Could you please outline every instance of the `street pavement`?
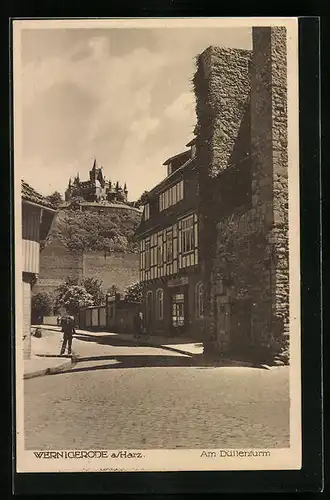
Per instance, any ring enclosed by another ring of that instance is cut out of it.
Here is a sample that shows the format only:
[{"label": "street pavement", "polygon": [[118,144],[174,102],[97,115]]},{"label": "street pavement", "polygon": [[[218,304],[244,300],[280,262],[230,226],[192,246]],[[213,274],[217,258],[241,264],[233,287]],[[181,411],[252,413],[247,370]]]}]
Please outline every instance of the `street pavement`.
[{"label": "street pavement", "polygon": [[277,367],[270,370],[233,366],[204,366],[199,356],[189,356],[159,348],[136,345],[111,335],[96,336],[91,333],[87,335],[78,334],[74,340],[73,348],[80,361],[61,373],[25,380],[25,445],[27,449],[90,449],[213,448],[217,447],[260,448],[289,447],[289,367]]}]

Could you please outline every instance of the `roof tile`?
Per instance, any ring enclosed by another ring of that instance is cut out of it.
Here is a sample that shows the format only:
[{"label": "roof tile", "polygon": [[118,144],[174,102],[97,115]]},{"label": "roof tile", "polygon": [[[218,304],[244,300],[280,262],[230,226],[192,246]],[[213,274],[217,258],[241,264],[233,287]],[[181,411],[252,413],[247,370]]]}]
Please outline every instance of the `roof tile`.
[{"label": "roof tile", "polygon": [[21,190],[22,200],[25,200],[38,205],[56,210],[56,208],[47,198],[40,194],[36,191],[28,184],[23,180],[21,182]]}]

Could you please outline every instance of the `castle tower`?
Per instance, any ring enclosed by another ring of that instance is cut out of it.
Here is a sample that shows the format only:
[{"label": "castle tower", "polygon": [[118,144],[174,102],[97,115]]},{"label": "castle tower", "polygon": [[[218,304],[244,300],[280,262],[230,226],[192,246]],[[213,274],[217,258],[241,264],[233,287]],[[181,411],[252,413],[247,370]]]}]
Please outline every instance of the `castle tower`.
[{"label": "castle tower", "polygon": [[65,192],[65,201],[70,201],[72,192],[72,187],[71,176],[69,179],[68,186]]},{"label": "castle tower", "polygon": [[90,177],[90,181],[94,184],[96,179],[97,165],[96,159],[95,158],[93,164],[92,168],[89,173]]},{"label": "castle tower", "polygon": [[75,186],[79,186],[80,184],[80,182],[79,171],[74,179],[73,184]]},{"label": "castle tower", "polygon": [[126,182],[125,181],[124,186],[122,193],[123,201],[126,202],[127,202],[128,195],[128,191]]}]

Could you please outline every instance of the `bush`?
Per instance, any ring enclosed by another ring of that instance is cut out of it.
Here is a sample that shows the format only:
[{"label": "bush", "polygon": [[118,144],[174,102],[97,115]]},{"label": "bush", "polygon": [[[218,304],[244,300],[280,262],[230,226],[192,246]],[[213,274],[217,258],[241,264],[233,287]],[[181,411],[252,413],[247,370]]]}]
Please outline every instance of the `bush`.
[{"label": "bush", "polygon": [[46,292],[40,292],[32,296],[31,302],[32,316],[33,318],[37,318],[49,315],[52,313],[53,307],[53,300],[50,294]]},{"label": "bush", "polygon": [[86,277],[83,281],[83,285],[86,291],[91,295],[93,299],[94,305],[101,305],[105,303],[105,294],[103,290],[103,283],[102,281],[95,278],[90,277]]},{"label": "bush", "polygon": [[133,284],[126,289],[125,294],[125,300],[129,302],[132,302],[141,303],[143,298],[143,288],[142,283],[138,282],[134,284]]}]

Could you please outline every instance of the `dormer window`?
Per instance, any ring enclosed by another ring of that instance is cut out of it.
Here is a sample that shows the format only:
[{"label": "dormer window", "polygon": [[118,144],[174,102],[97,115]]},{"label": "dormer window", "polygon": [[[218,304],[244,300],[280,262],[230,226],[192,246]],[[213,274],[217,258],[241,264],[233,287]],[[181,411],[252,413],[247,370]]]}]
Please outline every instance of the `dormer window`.
[{"label": "dormer window", "polygon": [[144,205],[144,220],[148,220],[150,217],[150,206],[148,203]]},{"label": "dormer window", "polygon": [[184,183],[182,179],[181,181],[160,194],[159,199],[159,210],[161,211],[165,210],[171,206],[174,205],[180,201],[184,198]]},{"label": "dormer window", "polygon": [[173,170],[172,169],[172,165],[170,162],[167,167],[168,173],[168,175],[172,175],[171,174]]},{"label": "dormer window", "polygon": [[193,144],[191,147],[191,158],[194,158],[196,155],[196,144]]}]

